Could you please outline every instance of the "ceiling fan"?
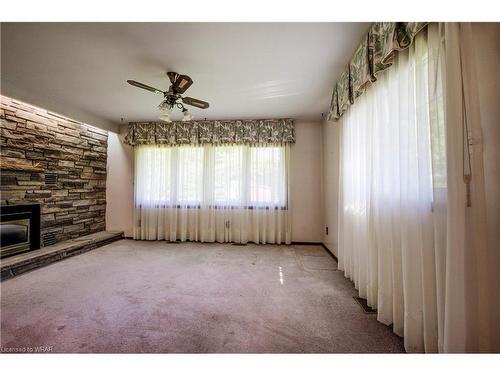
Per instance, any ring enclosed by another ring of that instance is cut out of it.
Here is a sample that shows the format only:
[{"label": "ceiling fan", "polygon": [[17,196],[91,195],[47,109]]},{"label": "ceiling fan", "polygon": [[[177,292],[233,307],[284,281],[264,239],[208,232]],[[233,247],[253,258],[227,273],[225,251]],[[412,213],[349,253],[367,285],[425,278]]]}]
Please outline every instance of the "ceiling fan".
[{"label": "ceiling fan", "polygon": [[170,78],[171,85],[167,91],[163,91],[139,82],[132,80],[126,80],[129,84],[164,96],[164,99],[158,107],[163,114],[160,117],[160,119],[167,122],[171,122],[170,115],[174,107],[182,109],[183,115],[182,121],[189,121],[193,119],[193,117],[185,107],[183,104],[193,106],[198,108],[205,109],[209,107],[209,103],[201,100],[189,97],[182,97],[181,95],[193,84],[193,80],[188,76],[179,74],[175,72],[167,72],[167,76]]}]

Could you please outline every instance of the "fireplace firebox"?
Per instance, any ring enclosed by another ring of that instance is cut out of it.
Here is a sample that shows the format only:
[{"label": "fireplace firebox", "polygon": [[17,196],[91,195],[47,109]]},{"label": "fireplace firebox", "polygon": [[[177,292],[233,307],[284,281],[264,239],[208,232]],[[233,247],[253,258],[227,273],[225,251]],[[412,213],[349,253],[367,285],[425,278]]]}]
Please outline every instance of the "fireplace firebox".
[{"label": "fireplace firebox", "polygon": [[0,258],[21,253],[28,251],[35,250],[40,248],[40,204],[16,204],[1,206],[0,211]]}]

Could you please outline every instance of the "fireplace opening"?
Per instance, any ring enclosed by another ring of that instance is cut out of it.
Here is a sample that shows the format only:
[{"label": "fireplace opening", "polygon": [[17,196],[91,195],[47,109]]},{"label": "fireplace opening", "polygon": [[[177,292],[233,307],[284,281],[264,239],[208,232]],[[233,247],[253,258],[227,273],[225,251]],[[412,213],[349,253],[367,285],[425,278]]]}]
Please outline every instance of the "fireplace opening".
[{"label": "fireplace opening", "polygon": [[0,208],[0,258],[38,249],[40,246],[40,204],[20,204],[18,205],[5,205]]}]

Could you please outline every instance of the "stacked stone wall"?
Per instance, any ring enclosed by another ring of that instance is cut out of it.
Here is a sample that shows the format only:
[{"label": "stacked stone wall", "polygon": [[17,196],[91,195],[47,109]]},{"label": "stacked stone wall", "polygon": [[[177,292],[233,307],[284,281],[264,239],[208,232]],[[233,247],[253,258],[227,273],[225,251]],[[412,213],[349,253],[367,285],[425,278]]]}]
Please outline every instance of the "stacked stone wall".
[{"label": "stacked stone wall", "polygon": [[27,104],[4,96],[0,96],[0,124],[1,204],[41,203],[41,223],[42,241],[53,243],[105,230],[106,188],[107,132],[97,128]]}]

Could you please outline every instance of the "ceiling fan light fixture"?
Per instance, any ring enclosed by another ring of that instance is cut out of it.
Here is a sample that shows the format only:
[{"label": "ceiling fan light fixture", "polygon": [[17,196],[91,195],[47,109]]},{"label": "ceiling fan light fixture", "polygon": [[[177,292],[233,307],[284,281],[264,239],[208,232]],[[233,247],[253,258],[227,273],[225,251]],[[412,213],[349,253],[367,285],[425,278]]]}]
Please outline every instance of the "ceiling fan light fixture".
[{"label": "ceiling fan light fixture", "polygon": [[170,114],[171,113],[173,108],[171,104],[166,100],[164,100],[158,105],[158,109],[162,112],[166,114]]},{"label": "ceiling fan light fixture", "polygon": [[193,119],[193,116],[184,108],[184,104],[203,109],[209,108],[209,103],[201,100],[190,97],[186,97],[180,96],[193,84],[193,80],[188,76],[179,74],[174,72],[167,72],[171,85],[168,91],[163,91],[148,85],[132,80],[126,80],[130,85],[159,94],[163,94],[164,100],[157,106],[161,113],[160,119],[167,122],[172,122],[170,116],[174,108],[176,107],[183,110],[183,116],[182,121],[189,121]]}]

